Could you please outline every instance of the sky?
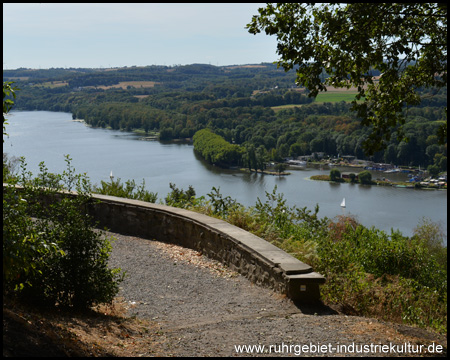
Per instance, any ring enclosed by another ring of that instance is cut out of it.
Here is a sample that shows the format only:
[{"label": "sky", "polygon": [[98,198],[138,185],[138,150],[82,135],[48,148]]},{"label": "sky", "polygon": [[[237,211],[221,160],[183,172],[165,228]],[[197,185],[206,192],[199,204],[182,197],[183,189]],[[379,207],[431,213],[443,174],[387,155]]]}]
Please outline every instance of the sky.
[{"label": "sky", "polygon": [[246,25],[264,4],[250,3],[180,3],[135,3],[81,3],[75,4],[59,3],[3,3],[3,69],[16,69],[21,67],[34,69],[63,68],[105,68],[131,66],[164,65],[170,66],[199,63],[219,66],[230,65],[258,64],[262,62],[273,62],[277,60],[275,37],[262,34],[252,35],[245,29]]}]

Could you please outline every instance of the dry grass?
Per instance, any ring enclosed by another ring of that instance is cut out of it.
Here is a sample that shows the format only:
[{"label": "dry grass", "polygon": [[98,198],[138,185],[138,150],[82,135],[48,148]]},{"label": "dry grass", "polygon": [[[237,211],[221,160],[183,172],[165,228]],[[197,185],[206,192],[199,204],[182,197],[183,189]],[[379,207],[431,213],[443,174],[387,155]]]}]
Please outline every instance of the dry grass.
[{"label": "dry grass", "polygon": [[206,257],[200,252],[174,244],[169,244],[157,241],[153,241],[157,248],[164,252],[174,263],[179,263],[190,264],[198,268],[204,269],[210,272],[214,276],[228,279],[237,277],[238,273],[232,270],[227,266],[218,261]]},{"label": "dry grass", "polygon": [[12,76],[8,76],[4,77],[5,82],[7,79],[8,81],[19,80],[25,81],[30,79],[30,77],[24,76],[21,77],[21,76],[16,77]]},{"label": "dry grass", "polygon": [[157,82],[151,81],[126,81],[124,82],[119,82],[119,84],[117,84],[109,86],[96,86],[96,88],[104,89],[104,90],[108,89],[117,88],[127,89],[128,85],[129,86],[136,88],[151,88],[155,86],[155,84],[159,84]]},{"label": "dry grass", "polygon": [[51,88],[62,87],[68,85],[69,85],[69,83],[65,81],[54,81],[50,82],[46,82],[42,84],[42,86]]},{"label": "dry grass", "polygon": [[101,306],[84,313],[65,312],[57,309],[47,310],[36,309],[28,305],[20,304],[4,298],[3,305],[3,356],[84,356],[119,356],[124,357],[147,356],[162,356],[161,346],[165,341],[165,337],[162,333],[158,324],[136,319],[125,317],[126,310],[130,305],[118,299],[110,306]]}]

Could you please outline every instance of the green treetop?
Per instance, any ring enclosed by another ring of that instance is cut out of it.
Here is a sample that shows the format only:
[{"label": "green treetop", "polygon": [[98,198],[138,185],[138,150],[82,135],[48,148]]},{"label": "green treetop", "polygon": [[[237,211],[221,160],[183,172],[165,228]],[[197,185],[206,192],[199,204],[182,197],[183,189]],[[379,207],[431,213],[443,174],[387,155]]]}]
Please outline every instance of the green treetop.
[{"label": "green treetop", "polygon": [[[373,127],[371,133],[363,146],[369,155],[386,147],[393,132],[397,132],[399,139],[404,137],[401,128],[405,121],[402,111],[405,106],[418,105],[421,100],[416,90],[421,87],[440,88],[447,85],[447,5],[443,3],[352,3],[347,5],[334,3],[318,4],[279,3],[271,4],[259,9],[259,15],[255,15],[247,26],[249,33],[256,34],[264,30],[267,35],[275,35],[277,39],[278,66],[282,66],[287,71],[296,67],[298,85],[305,86],[314,97],[321,91],[326,91],[328,86],[349,88],[354,87],[358,90],[352,108],[362,120],[362,124]],[[446,142],[446,121],[439,130],[440,143]],[[376,79],[373,75],[374,71],[382,76]]]}]

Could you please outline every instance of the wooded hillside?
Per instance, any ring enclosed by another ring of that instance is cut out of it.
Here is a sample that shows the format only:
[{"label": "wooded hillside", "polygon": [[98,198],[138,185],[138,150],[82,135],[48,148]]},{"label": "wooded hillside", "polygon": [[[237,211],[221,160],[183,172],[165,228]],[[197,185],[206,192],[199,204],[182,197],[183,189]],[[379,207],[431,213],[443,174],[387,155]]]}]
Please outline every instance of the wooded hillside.
[{"label": "wooded hillside", "polygon": [[[13,81],[20,90],[17,94],[16,110],[43,110],[71,112],[74,119],[84,119],[90,126],[126,130],[157,131],[162,141],[180,138],[192,138],[197,131],[208,128],[228,142],[254,149],[261,161],[278,160],[288,156],[294,157],[322,151],[331,156],[354,155],[361,159],[366,159],[361,145],[368,135],[370,128],[360,126],[360,121],[350,109],[350,105],[336,97],[333,91],[320,94],[316,100],[309,98],[306,90],[295,85],[295,73],[282,70],[271,64],[219,67],[210,65],[194,64],[183,66],[154,66],[111,69],[54,69],[42,70],[20,69],[3,71],[3,79]],[[371,160],[399,165],[422,166],[435,165],[441,172],[446,170],[447,145],[438,145],[436,134],[439,124],[446,119],[447,94],[446,88],[439,90],[424,88],[421,92],[423,100],[420,106],[405,109],[406,119],[405,131],[410,142],[398,141],[394,135],[386,149],[375,154]]]}]

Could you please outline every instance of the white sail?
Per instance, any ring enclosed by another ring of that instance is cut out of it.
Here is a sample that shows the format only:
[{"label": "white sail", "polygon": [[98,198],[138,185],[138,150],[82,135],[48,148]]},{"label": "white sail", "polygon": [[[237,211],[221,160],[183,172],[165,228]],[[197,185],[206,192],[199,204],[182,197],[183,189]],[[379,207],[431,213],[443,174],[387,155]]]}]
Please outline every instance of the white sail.
[{"label": "white sail", "polygon": [[346,206],[345,202],[345,198],[344,197],[341,203],[341,207],[345,208]]}]

